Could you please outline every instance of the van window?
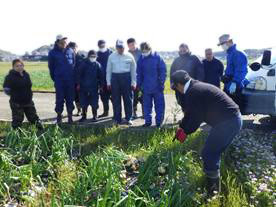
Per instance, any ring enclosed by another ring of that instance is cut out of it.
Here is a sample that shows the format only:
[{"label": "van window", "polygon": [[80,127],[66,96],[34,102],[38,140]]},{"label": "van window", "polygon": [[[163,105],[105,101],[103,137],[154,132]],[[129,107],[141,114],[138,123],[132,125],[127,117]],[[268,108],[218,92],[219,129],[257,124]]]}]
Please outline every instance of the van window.
[{"label": "van window", "polygon": [[[276,64],[276,48],[273,48],[271,51],[271,62],[269,63],[273,64]],[[257,58],[255,62],[261,63],[262,62],[263,54],[261,57]]]},{"label": "van window", "polygon": [[271,55],[271,64],[275,64],[276,62],[276,48],[275,48],[271,50],[272,54]]}]

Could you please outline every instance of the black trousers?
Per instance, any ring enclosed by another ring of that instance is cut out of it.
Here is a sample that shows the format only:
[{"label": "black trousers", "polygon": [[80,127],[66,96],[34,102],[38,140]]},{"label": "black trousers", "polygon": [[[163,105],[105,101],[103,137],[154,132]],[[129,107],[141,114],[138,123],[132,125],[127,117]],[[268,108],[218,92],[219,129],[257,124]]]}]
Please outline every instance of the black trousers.
[{"label": "black trousers", "polygon": [[119,124],[122,120],[122,105],[121,101],[123,98],[126,120],[128,121],[131,119],[133,110],[133,102],[132,104],[133,95],[131,87],[131,77],[130,73],[118,73],[120,74],[113,73],[112,76],[111,82],[112,92],[113,108],[114,114],[114,118]]},{"label": "black trousers", "polygon": [[24,114],[30,123],[35,124],[40,121],[36,111],[35,106],[33,101],[32,101],[28,104],[20,104],[14,103],[10,101],[10,106],[12,113],[12,127],[15,128],[21,127],[24,120]]},{"label": "black trousers", "polygon": [[240,111],[242,115],[245,114],[245,109],[247,104],[244,96],[242,93],[242,90],[241,89],[237,89],[235,93],[234,94],[230,94],[228,91],[224,90],[225,93],[239,106],[240,110]]},{"label": "black trousers", "polygon": [[138,104],[139,102],[143,107],[143,95],[139,96],[140,91],[139,90],[135,90],[134,92],[133,103],[133,111],[135,111],[136,113]]},{"label": "black trousers", "polygon": [[76,86],[77,86],[75,83],[75,101],[74,99],[77,109],[81,108],[80,107],[80,94],[78,90],[76,90]]},{"label": "black trousers", "polygon": [[111,91],[107,90],[107,89],[105,86],[103,90],[100,94],[100,97],[103,104],[103,106],[104,112],[108,112],[109,110],[109,102],[111,99]]}]

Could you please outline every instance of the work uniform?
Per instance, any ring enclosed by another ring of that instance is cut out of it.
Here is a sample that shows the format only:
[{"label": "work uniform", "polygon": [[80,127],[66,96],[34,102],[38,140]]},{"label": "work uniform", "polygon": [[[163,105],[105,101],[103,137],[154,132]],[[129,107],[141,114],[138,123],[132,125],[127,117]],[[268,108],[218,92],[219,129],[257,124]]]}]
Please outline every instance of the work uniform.
[{"label": "work uniform", "polygon": [[[76,75],[76,77],[78,73],[78,69],[84,60],[85,59],[84,55],[82,55],[78,53],[76,55],[75,61],[76,60],[74,68],[75,72],[74,72]],[[81,108],[80,103],[80,95],[78,90],[77,89],[77,81],[76,79],[75,90],[75,98],[74,100],[77,108],[78,110],[78,114],[81,111],[80,106]]]},{"label": "work uniform", "polygon": [[53,49],[49,52],[48,61],[48,66],[50,71],[50,75],[53,81],[54,81],[56,93],[56,104],[55,111],[60,115],[63,111],[64,103],[66,100],[66,105],[68,114],[72,114],[74,107],[73,103],[74,99],[75,86],[75,82],[74,61],[73,54],[70,50],[65,51],[61,49],[56,45],[55,44],[54,49]]},{"label": "work uniform", "polygon": [[126,122],[131,120],[133,110],[132,101],[133,95],[132,90],[132,86],[136,87],[136,65],[134,57],[129,53],[126,52],[121,55],[117,52],[110,54],[108,61],[106,76],[107,85],[111,85],[112,96],[113,104],[114,118],[117,123],[121,123],[122,119],[122,114],[121,116],[122,109],[121,102],[121,98],[123,98],[124,104]]},{"label": "work uniform", "polygon": [[111,98],[111,91],[107,90],[106,77],[106,71],[108,59],[112,52],[112,51],[108,49],[104,52],[98,51],[97,54],[97,62],[99,62],[101,66],[104,80],[103,85],[102,91],[100,93],[101,100],[103,104],[103,106],[104,112],[108,114],[109,108],[109,101]]},{"label": "work uniform", "polygon": [[159,126],[163,123],[165,111],[165,104],[164,91],[166,76],[166,65],[162,58],[155,52],[150,54],[147,56],[141,56],[138,62],[137,67],[137,85],[143,92],[143,100],[144,98],[143,104],[145,120],[145,124],[152,125],[152,113],[153,101],[155,106],[156,118],[156,125]]},{"label": "work uniform", "polygon": [[[243,112],[245,104],[243,99],[242,90],[248,82],[245,78],[247,74],[248,70],[247,69],[248,61],[246,56],[243,52],[236,49],[236,45],[234,43],[234,45],[230,47],[227,51],[227,65],[224,76],[223,77],[224,86],[224,90],[239,106],[241,110],[241,112]],[[231,85],[233,82],[236,83],[236,89],[235,93],[231,94],[230,94],[229,90]]]},{"label": "work uniform", "polygon": [[29,74],[25,71],[24,70],[22,75],[18,72],[14,70],[10,70],[9,74],[6,76],[4,82],[3,87],[7,94],[10,95],[10,102],[9,100],[11,110],[12,112],[12,126],[14,129],[20,127],[21,127],[22,123],[24,119],[24,113],[30,123],[35,124],[39,124],[40,121],[36,111],[34,103],[32,99],[33,94],[31,89],[32,85]]},{"label": "work uniform", "polygon": [[99,107],[99,103],[98,105],[99,99],[99,90],[103,84],[103,76],[101,68],[101,65],[97,62],[92,62],[88,59],[85,59],[81,65],[78,70],[78,83],[80,86],[80,101],[81,107],[86,109],[90,105],[93,109],[97,110]]},{"label": "work uniform", "polygon": [[[138,103],[140,103],[142,106],[143,109],[143,97],[140,90],[136,90],[134,91],[133,106],[133,111],[135,115],[136,115]],[[140,50],[137,48],[136,47],[135,51],[130,51],[129,49],[129,54],[130,52],[133,56],[136,62],[137,65],[138,61],[142,54]]]}]

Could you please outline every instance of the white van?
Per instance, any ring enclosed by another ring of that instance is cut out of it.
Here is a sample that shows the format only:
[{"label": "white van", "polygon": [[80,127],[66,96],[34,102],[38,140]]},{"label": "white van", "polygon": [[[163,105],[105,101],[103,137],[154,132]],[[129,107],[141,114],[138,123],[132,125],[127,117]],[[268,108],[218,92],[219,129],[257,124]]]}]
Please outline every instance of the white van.
[{"label": "white van", "polygon": [[250,82],[243,90],[242,92],[244,96],[245,100],[245,110],[244,114],[260,114],[269,115],[276,118],[276,78],[275,74],[276,66],[276,48],[269,50],[265,50],[262,56],[253,63],[252,63],[248,69],[248,73],[246,77]]}]

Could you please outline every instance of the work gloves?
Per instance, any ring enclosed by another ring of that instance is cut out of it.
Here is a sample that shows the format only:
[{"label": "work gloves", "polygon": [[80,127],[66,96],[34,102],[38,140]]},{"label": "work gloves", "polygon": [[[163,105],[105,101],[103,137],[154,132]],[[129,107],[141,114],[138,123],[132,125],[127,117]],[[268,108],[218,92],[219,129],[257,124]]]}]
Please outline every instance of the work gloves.
[{"label": "work gloves", "polygon": [[186,140],[187,136],[183,129],[182,128],[178,128],[176,132],[175,138],[173,140],[174,142],[177,138],[178,141],[182,143]]},{"label": "work gloves", "polygon": [[236,92],[236,88],[237,86],[235,82],[232,82],[229,88],[229,92],[230,94],[234,94]]}]

